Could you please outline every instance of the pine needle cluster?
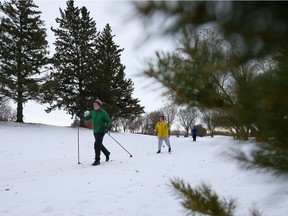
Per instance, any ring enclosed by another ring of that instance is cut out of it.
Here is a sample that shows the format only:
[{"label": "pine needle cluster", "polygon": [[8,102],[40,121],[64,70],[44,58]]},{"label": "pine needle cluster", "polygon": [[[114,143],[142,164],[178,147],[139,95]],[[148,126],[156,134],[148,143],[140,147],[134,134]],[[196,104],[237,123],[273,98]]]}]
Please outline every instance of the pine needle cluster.
[{"label": "pine needle cluster", "polygon": [[[205,215],[214,216],[231,216],[235,215],[235,211],[237,206],[236,203],[236,199],[230,198],[232,199],[227,199],[219,197],[215,191],[213,191],[210,185],[206,183],[203,183],[193,188],[189,184],[185,184],[184,180],[176,179],[172,181],[172,185],[176,191],[179,197],[182,201],[181,202],[182,206],[188,211],[188,215],[196,216],[197,215],[201,216]],[[250,210],[250,216],[261,216],[260,211],[255,207]]]},{"label": "pine needle cluster", "polygon": [[192,188],[189,184],[185,184],[183,180],[177,180],[172,181],[173,186],[179,194],[179,197],[184,200],[181,203],[184,208],[188,210],[190,215],[200,215],[223,216],[232,216],[233,212],[236,207],[235,200],[233,199],[225,200],[227,199],[222,199],[217,195],[215,191],[212,191],[211,186],[205,183],[203,183],[199,186]]}]

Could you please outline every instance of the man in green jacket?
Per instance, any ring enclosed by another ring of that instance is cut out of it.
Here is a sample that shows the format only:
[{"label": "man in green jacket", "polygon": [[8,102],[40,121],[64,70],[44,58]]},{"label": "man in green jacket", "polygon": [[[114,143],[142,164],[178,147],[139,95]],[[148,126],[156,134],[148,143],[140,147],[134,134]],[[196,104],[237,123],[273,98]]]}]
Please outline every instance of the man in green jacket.
[{"label": "man in green jacket", "polygon": [[93,103],[94,109],[90,111],[88,115],[82,118],[85,121],[92,119],[94,137],[95,137],[94,147],[95,153],[95,160],[93,164],[91,165],[95,166],[100,165],[100,157],[101,151],[103,152],[106,157],[106,161],[109,161],[110,152],[106,149],[102,142],[104,137],[105,133],[107,133],[111,125],[111,121],[109,116],[106,111],[102,108],[102,102],[101,100],[97,98]]}]

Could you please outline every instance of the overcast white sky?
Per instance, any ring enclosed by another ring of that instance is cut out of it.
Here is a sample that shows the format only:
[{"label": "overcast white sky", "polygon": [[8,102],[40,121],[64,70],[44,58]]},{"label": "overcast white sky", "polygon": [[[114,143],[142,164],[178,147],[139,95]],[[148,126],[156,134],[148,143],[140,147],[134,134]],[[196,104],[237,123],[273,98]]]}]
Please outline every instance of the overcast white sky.
[{"label": "overcast white sky", "polygon": [[[153,57],[156,50],[171,50],[175,44],[171,39],[163,38],[144,40],[146,33],[145,28],[141,20],[131,15],[134,11],[131,1],[110,1],[88,0],[76,0],[75,5],[80,7],[85,6],[88,10],[96,22],[97,30],[102,31],[105,25],[109,23],[112,29],[112,33],[115,35],[114,40],[121,48],[124,48],[121,58],[122,63],[127,67],[125,71],[127,78],[131,78],[134,83],[134,93],[133,97],[139,99],[142,106],[145,106],[145,111],[148,112],[156,110],[164,106],[165,101],[161,96],[162,89],[160,84],[151,78],[143,77],[139,77],[141,70],[144,66],[144,63],[147,58]],[[44,110],[47,106],[39,105],[32,101],[24,105],[24,121],[27,122],[41,123],[65,126],[72,124],[71,116],[64,111],[54,111],[48,114]],[[55,17],[60,17],[59,7],[63,10],[66,8],[66,0],[36,0],[35,3],[42,12],[41,18],[45,21],[47,30],[49,45],[51,51],[50,55],[52,55],[54,51],[53,43],[55,39],[54,35],[50,29],[51,26],[58,27],[55,21]]]}]

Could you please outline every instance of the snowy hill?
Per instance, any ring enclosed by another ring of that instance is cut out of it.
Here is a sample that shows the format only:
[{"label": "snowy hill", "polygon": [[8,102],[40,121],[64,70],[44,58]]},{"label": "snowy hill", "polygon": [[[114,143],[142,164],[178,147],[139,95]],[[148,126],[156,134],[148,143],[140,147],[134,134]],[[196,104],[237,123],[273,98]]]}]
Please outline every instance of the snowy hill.
[{"label": "snowy hill", "polygon": [[161,216],[184,216],[186,212],[181,206],[180,202],[170,184],[172,179],[180,178],[194,186],[198,185],[204,181],[212,185],[213,189],[222,197],[237,199],[237,216],[247,215],[253,204],[266,216],[286,216],[288,211],[288,185],[287,178],[273,176],[269,173],[242,170],[224,152],[233,147],[249,150],[253,145],[249,142],[234,141],[231,137],[209,137],[199,138],[197,142],[192,142],[191,138],[183,138],[171,137],[172,153],[168,155],[166,146],[162,150],[163,154],[156,154],[157,148],[157,139],[153,136],[138,135],[125,133],[110,133],[133,155],[132,159],[110,136],[106,135],[104,139],[104,144],[111,153],[111,161],[106,162],[103,154],[100,166],[91,166],[94,156],[92,131],[87,129],[80,129],[80,166],[77,162],[77,128],[69,128],[35,124],[28,124],[6,123],[0,122],[0,215],[7,216],[98,216],[150,216],[154,215]]}]

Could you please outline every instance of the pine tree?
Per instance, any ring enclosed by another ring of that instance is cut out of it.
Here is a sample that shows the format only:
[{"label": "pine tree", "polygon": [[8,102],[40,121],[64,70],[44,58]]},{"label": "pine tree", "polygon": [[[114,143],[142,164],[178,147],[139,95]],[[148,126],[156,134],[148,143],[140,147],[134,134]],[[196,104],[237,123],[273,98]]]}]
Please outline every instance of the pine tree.
[{"label": "pine tree", "polygon": [[92,78],[96,70],[97,62],[95,56],[95,43],[98,33],[97,34],[96,24],[91,17],[86,7],[79,8],[74,6],[74,1],[67,1],[67,6],[64,11],[60,9],[61,17],[55,20],[59,24],[59,28],[51,28],[56,37],[55,46],[55,53],[53,57],[54,65],[56,72],[51,75],[51,81],[46,83],[46,88],[47,92],[45,96],[45,101],[50,101],[50,106],[47,110],[48,112],[57,108],[62,108],[73,116],[76,111],[79,110],[83,112],[91,106],[93,99],[93,97],[89,91],[95,87],[95,83],[91,83]]},{"label": "pine tree", "polygon": [[41,68],[49,62],[47,58],[48,50],[48,43],[46,39],[46,30],[44,27],[44,23],[40,18],[41,11],[37,11],[37,7],[32,0],[22,1],[11,0],[10,2],[6,2],[0,3],[0,11],[2,11],[4,15],[0,17],[0,82],[1,84],[0,89],[1,93],[17,103],[17,122],[23,122],[23,105],[29,100],[37,100],[42,77]]},{"label": "pine tree", "polygon": [[132,119],[144,112],[143,107],[139,105],[139,100],[132,98],[132,94],[134,89],[132,80],[125,77],[125,66],[121,62],[121,53],[125,49],[120,49],[118,45],[113,41],[113,37],[111,28],[109,24],[106,24],[105,28],[101,33],[97,41],[97,59],[99,60],[98,64],[96,81],[94,81],[99,83],[98,88],[94,88],[95,95],[97,95],[102,99],[107,102],[105,109],[108,111],[112,118],[127,118]]},{"label": "pine tree", "polygon": [[[180,179],[174,179],[171,183],[178,195],[181,200],[181,204],[187,211],[187,215],[191,215],[195,216],[197,215],[202,216],[206,215],[213,216],[231,216],[235,215],[235,211],[237,208],[237,200],[233,198],[221,198],[213,189],[210,185],[204,182],[197,186],[192,187],[191,185],[186,183]],[[252,207],[249,212],[251,216],[262,216],[261,212],[256,208]],[[243,208],[241,211],[244,212]]]}]

